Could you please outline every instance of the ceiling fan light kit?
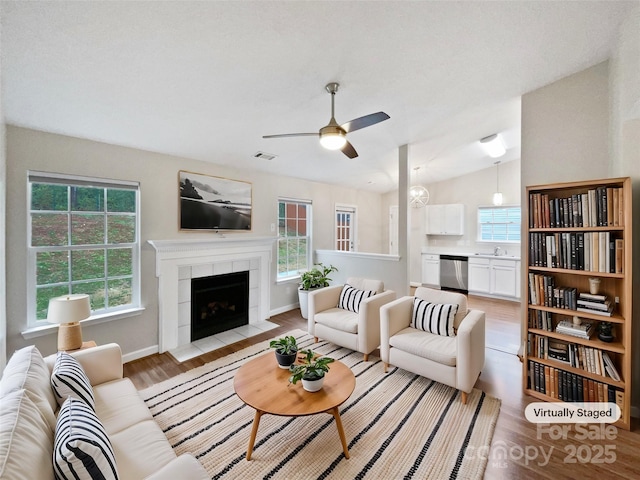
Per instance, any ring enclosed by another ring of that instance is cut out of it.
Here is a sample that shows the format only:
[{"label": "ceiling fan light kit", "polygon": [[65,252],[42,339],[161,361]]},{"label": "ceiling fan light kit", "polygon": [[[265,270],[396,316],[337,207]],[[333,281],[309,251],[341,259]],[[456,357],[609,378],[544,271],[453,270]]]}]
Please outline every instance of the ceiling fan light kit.
[{"label": "ceiling fan light kit", "polygon": [[506,152],[506,148],[502,139],[499,134],[492,134],[480,140],[481,145],[489,156],[493,158],[497,158],[503,156]]},{"label": "ceiling fan light kit", "polygon": [[335,95],[339,88],[339,84],[335,82],[331,82],[324,87],[331,96],[331,117],[329,123],[320,129],[318,133],[299,133],[268,135],[263,136],[263,138],[277,138],[303,136],[314,136],[318,135],[320,143],[324,148],[331,150],[341,150],[348,157],[353,159],[359,156],[353,146],[347,141],[346,136],[349,133],[366,127],[374,125],[390,118],[385,112],[379,112],[360,117],[341,125],[336,122],[334,115],[334,101]]},{"label": "ceiling fan light kit", "polygon": [[347,142],[346,137],[346,133],[340,126],[336,125],[327,125],[320,130],[320,142],[323,147],[330,150],[338,150],[344,147]]}]

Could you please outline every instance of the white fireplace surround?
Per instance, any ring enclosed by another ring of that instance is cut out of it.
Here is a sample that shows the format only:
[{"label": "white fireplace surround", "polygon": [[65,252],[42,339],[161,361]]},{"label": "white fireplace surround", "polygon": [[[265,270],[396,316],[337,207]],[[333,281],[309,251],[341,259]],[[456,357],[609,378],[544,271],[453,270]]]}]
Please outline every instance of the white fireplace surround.
[{"label": "white fireplace surround", "polygon": [[159,349],[160,353],[176,348],[190,342],[190,325],[185,324],[185,315],[190,316],[190,279],[249,270],[249,324],[255,324],[269,318],[270,304],[270,286],[269,277],[273,246],[277,237],[239,237],[231,236],[204,240],[149,240],[148,242],[156,251],[156,275],[158,279],[159,339]]}]

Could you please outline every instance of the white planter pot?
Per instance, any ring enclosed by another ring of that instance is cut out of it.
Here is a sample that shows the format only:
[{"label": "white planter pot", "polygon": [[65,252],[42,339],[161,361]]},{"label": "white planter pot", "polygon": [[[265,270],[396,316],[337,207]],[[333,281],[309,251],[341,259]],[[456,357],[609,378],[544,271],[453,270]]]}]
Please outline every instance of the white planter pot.
[{"label": "white planter pot", "polygon": [[302,383],[304,390],[311,392],[315,392],[321,389],[323,385],[324,377],[321,378],[316,380],[308,380],[302,379]]},{"label": "white planter pot", "polygon": [[318,288],[308,290],[304,290],[298,289],[299,304],[301,312],[301,316],[305,319],[308,319],[308,299],[309,293],[313,291],[318,290]]}]

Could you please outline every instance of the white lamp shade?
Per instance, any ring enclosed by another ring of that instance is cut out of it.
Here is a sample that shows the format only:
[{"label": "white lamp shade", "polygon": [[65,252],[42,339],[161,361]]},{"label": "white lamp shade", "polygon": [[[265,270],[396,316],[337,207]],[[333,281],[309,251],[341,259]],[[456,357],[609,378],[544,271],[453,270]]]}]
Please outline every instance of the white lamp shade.
[{"label": "white lamp shade", "polygon": [[345,136],[340,134],[341,133],[329,133],[323,134],[320,138],[320,142],[323,147],[330,150],[337,150],[342,148],[346,144],[346,140]]},{"label": "white lamp shade", "polygon": [[71,294],[50,299],[48,308],[47,321],[60,324],[74,323],[89,318],[91,314],[90,300],[88,295],[84,294]]},{"label": "white lamp shade", "polygon": [[493,205],[498,206],[502,205],[503,203],[503,197],[502,193],[498,192],[497,192],[493,194]]},{"label": "white lamp shade", "polygon": [[485,151],[489,156],[493,158],[497,158],[502,156],[506,153],[506,149],[503,141],[499,134],[494,134],[480,140],[480,142]]}]

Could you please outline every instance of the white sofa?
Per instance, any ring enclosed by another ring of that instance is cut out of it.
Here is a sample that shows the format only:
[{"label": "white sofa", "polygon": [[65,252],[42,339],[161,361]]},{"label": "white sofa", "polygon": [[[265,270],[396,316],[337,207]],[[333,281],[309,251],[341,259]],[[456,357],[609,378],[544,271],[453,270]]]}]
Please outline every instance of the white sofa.
[{"label": "white sofa", "polygon": [[454,304],[458,305],[453,324],[456,336],[443,336],[411,327],[414,301],[414,296],[405,296],[381,307],[381,358],[385,364],[385,373],[390,364],[450,386],[461,391],[462,403],[466,403],[467,395],[472,389],[484,365],[485,357],[485,312],[468,309],[466,295],[422,287],[418,287],[415,292],[415,297],[436,304]]},{"label": "white sofa", "polygon": [[[202,479],[209,478],[203,467],[193,456],[186,454],[177,457],[163,432],[154,420],[146,405],[129,379],[123,377],[121,349],[117,344],[108,344],[71,353],[82,366],[92,386],[95,400],[95,411],[110,440],[115,456],[119,479],[124,480],[147,479],[151,480]],[[0,480],[45,480],[54,479],[52,456],[58,404],[50,384],[51,371],[55,361],[55,355],[43,358],[33,345],[17,351],[10,359],[0,380],[0,400],[2,407],[0,414]]]},{"label": "white sofa", "polygon": [[376,294],[360,301],[358,314],[338,307],[341,293],[344,285],[336,285],[316,290],[310,293],[309,298],[308,332],[315,337],[316,342],[320,338],[364,354],[364,361],[368,361],[368,354],[380,346],[380,307],[396,298],[394,290],[384,290],[384,282],[377,280],[349,277],[345,283],[359,290],[376,292]]}]

